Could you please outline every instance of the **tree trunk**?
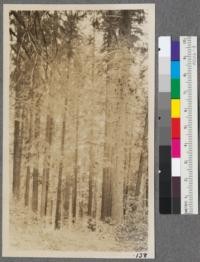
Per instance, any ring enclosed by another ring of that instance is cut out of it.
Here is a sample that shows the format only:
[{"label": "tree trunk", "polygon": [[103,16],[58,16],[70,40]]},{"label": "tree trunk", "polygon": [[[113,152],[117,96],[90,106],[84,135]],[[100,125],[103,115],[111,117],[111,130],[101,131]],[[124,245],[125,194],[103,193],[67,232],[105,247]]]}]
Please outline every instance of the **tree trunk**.
[{"label": "tree trunk", "polygon": [[56,208],[55,223],[55,229],[60,229],[61,227],[61,198],[62,192],[61,188],[62,184],[62,170],[63,168],[61,163],[60,162],[59,171],[58,181],[57,192]]},{"label": "tree trunk", "polygon": [[47,146],[46,150],[46,154],[44,160],[44,164],[42,182],[41,208],[41,213],[40,211],[41,216],[46,216],[47,214],[48,199],[49,183],[50,164],[51,158],[50,151],[51,147],[52,135],[53,123],[53,119],[48,115],[47,114],[46,129],[46,136],[45,134]]},{"label": "tree trunk", "polygon": [[63,202],[63,216],[64,220],[68,219],[69,218],[70,206],[70,182],[68,177],[66,177],[65,186],[63,197],[64,201]]},{"label": "tree trunk", "polygon": [[76,118],[75,135],[76,133],[75,140],[75,149],[74,166],[74,179],[73,183],[72,198],[72,212],[73,222],[75,222],[77,217],[77,207],[78,209],[77,196],[78,192],[77,192],[78,174],[79,169],[78,166],[78,153],[79,135],[79,87],[77,87],[76,102]]},{"label": "tree trunk", "polygon": [[[65,181],[63,196],[63,219],[64,221],[69,218],[69,206],[70,188],[70,182],[69,177],[66,172]],[[65,157],[65,140],[66,126],[66,122],[67,106],[67,98],[66,98],[64,103],[64,107],[63,124],[62,131],[61,148],[61,163],[63,166],[63,162]],[[68,84],[69,76],[69,69],[68,70],[67,82]],[[70,66],[70,63],[69,64]],[[69,65],[68,67],[69,68]]]},{"label": "tree trunk", "polygon": [[[21,83],[17,81],[18,82],[15,86],[15,104],[16,102],[15,109],[14,132],[14,138],[13,159],[13,183],[12,187],[13,195],[17,200],[19,200],[20,194],[20,187],[21,179],[20,175],[21,169],[21,163],[22,145],[21,120],[22,122],[21,116],[21,112],[22,106],[19,101],[20,101],[20,93]],[[16,27],[16,36],[17,34],[16,44],[17,54],[20,51],[23,32],[23,30],[21,26],[17,26],[19,27]],[[16,79],[20,76],[21,72],[19,71],[21,70],[20,65],[20,56],[18,59],[18,63],[15,70],[15,73],[17,77]]]},{"label": "tree trunk", "polygon": [[[66,171],[65,180],[63,196],[63,222],[65,223],[66,220],[69,219],[71,214],[70,215],[71,210],[70,207],[70,196],[71,184],[71,180],[70,175]],[[68,58],[68,66],[67,77],[66,92],[67,92],[65,100],[65,104],[63,120],[64,121],[63,126],[64,124],[64,132],[66,132],[66,123],[67,119],[66,119],[68,107],[67,102],[68,104],[68,96],[70,96],[69,92],[70,90],[68,86],[69,84],[70,75],[71,71],[71,60],[72,59]],[[63,158],[65,157],[64,148],[63,146]],[[65,136],[63,136],[63,140],[65,141]]]},{"label": "tree trunk", "polygon": [[90,169],[89,178],[89,190],[88,205],[88,216],[91,216],[92,214],[92,202],[93,192],[92,185],[93,187],[92,182],[92,175],[93,175]]},{"label": "tree trunk", "polygon": [[45,187],[46,183],[46,168],[43,169],[42,181],[42,185],[41,200],[41,207],[40,214],[42,218],[45,214],[45,204],[46,196],[45,198],[46,192],[45,193],[46,189],[46,185]]},{"label": "tree trunk", "polygon": [[72,210],[73,222],[75,222],[76,218],[76,213],[77,197],[77,184],[78,168],[77,164],[78,160],[78,149],[75,149],[75,160],[74,175],[73,187],[72,196],[73,199],[72,204]]},{"label": "tree trunk", "polygon": [[[59,174],[58,183],[57,194],[56,211],[55,225],[55,229],[60,229],[61,227],[61,222],[62,204],[62,181],[63,163],[64,152],[65,140],[65,131],[66,127],[65,118],[65,109],[64,110],[63,121],[62,125],[61,142],[61,156],[59,168]],[[66,109],[67,103],[67,99],[65,99],[65,107]]]},{"label": "tree trunk", "polygon": [[44,168],[43,171],[42,183],[42,187],[41,204],[41,210],[40,214],[42,217],[47,215],[47,211],[48,197],[49,180],[49,168]]},{"label": "tree trunk", "polygon": [[110,212],[112,204],[111,201],[111,166],[110,168],[111,162],[111,151],[110,153],[111,148],[110,143],[110,137],[112,134],[110,131],[110,122],[109,124],[111,110],[109,100],[109,85],[110,81],[109,70],[109,66],[107,63],[106,78],[106,89],[105,110],[105,132],[104,153],[104,162],[105,160],[103,171],[102,192],[102,198],[101,215],[101,219],[105,221],[106,218],[111,216],[111,212]]},{"label": "tree trunk", "polygon": [[39,175],[38,168],[35,168],[34,166],[33,173],[33,186],[32,191],[33,189],[32,202],[32,210],[35,212],[37,212],[38,208],[38,181]]},{"label": "tree trunk", "polygon": [[20,122],[19,120],[15,120],[14,131],[14,151],[13,173],[13,193],[16,198],[19,199],[20,182],[20,178],[21,160],[21,145],[20,128]]},{"label": "tree trunk", "polygon": [[[120,134],[118,137],[118,143],[116,151],[116,166],[115,173],[113,173],[112,182],[112,219],[117,223],[121,223],[123,220],[123,212],[124,214],[123,207],[123,198],[124,170],[124,154],[123,150],[124,150],[123,138],[123,134]],[[124,128],[122,127],[118,126],[119,130]]]},{"label": "tree trunk", "polygon": [[30,166],[27,166],[26,183],[25,181],[25,206],[28,206],[29,204],[29,199],[30,185]]},{"label": "tree trunk", "polygon": [[31,154],[30,150],[31,152],[32,135],[32,121],[33,121],[32,117],[32,113],[30,111],[29,129],[28,140],[28,144],[27,161],[26,176],[25,187],[25,191],[24,200],[25,206],[29,206],[29,202],[30,186],[31,173],[30,166]]},{"label": "tree trunk", "polygon": [[[89,187],[88,204],[88,216],[93,216],[94,214],[94,212],[92,212],[94,209],[94,205],[95,203],[93,202],[95,193],[97,193],[94,190],[95,179],[94,178],[95,174],[94,169],[94,156],[93,143],[91,143],[90,148],[90,153],[89,151],[90,158],[89,175]],[[91,135],[90,138],[92,142],[93,140],[93,131],[91,131]],[[93,128],[92,126],[91,128]]]},{"label": "tree trunk", "polygon": [[[21,111],[18,105],[16,108],[15,116],[14,129],[14,146],[13,165],[13,194],[16,199],[19,200],[20,194],[20,185],[21,179],[20,175],[21,169],[21,163],[22,147],[23,125],[21,124],[22,122],[20,111]],[[20,120],[21,118],[21,122]]]},{"label": "tree trunk", "polygon": [[[89,155],[90,160],[89,173],[89,187],[88,206],[88,216],[94,216],[96,212],[95,209],[95,204],[94,199],[95,201],[95,195],[97,192],[96,193],[94,189],[96,182],[94,175],[95,177],[94,151],[94,129],[94,115],[93,117],[94,111],[93,113],[94,102],[95,90],[94,92],[95,84],[95,36],[96,38],[95,31],[95,26],[93,26],[93,32],[92,51],[92,65],[91,76],[92,80],[91,99],[91,104],[90,121],[91,127],[90,136],[89,138],[91,142],[90,144]],[[96,18],[96,14],[94,11],[94,19]]]},{"label": "tree trunk", "polygon": [[45,199],[44,212],[45,217],[47,214],[48,200],[49,186],[49,176],[50,168],[47,168],[46,171],[46,180],[45,187],[46,185],[45,192]]},{"label": "tree trunk", "polygon": [[39,161],[39,150],[38,152],[39,146],[40,126],[40,113],[39,104],[36,105],[35,121],[35,129],[34,133],[35,143],[35,161],[33,171],[33,179],[32,196],[32,210],[35,212],[39,211],[38,210],[38,193],[39,175],[39,167],[38,169]]},{"label": "tree trunk", "polygon": [[126,90],[126,81],[123,76],[121,78],[120,85],[117,87],[116,94],[118,98],[117,102],[116,113],[118,119],[116,127],[116,133],[115,162],[115,172],[113,173],[112,182],[112,220],[119,224],[123,222],[124,210],[124,195],[123,197],[124,189],[124,181],[125,171],[124,167],[125,153],[124,146],[125,148],[125,128],[126,122],[125,124],[126,112],[126,94],[124,90]]}]

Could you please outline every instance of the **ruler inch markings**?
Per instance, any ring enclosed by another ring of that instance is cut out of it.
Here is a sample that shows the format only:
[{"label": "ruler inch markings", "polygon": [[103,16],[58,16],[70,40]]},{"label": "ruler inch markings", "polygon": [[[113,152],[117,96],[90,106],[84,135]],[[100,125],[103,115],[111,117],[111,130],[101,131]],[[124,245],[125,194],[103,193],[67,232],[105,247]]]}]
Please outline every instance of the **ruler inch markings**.
[{"label": "ruler inch markings", "polygon": [[181,159],[181,214],[198,214],[198,106],[197,83],[197,37],[193,36],[180,36],[180,55],[181,93]]}]

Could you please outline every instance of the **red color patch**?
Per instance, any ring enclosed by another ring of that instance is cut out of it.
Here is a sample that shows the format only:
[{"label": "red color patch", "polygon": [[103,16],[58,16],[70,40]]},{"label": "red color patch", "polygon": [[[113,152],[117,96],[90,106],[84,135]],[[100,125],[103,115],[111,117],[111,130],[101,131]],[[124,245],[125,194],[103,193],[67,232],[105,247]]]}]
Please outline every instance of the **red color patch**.
[{"label": "red color patch", "polygon": [[171,136],[172,134],[172,138],[180,138],[180,118],[172,118],[172,123],[171,121],[172,127],[172,133]]}]

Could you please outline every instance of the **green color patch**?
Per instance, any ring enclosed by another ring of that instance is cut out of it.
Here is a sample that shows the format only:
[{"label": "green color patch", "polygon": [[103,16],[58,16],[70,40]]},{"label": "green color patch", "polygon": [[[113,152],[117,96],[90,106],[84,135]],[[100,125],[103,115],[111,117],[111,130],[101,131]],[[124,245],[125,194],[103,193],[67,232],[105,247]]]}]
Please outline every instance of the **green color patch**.
[{"label": "green color patch", "polygon": [[180,97],[180,79],[172,79],[171,82],[171,98],[174,99],[179,99]]}]

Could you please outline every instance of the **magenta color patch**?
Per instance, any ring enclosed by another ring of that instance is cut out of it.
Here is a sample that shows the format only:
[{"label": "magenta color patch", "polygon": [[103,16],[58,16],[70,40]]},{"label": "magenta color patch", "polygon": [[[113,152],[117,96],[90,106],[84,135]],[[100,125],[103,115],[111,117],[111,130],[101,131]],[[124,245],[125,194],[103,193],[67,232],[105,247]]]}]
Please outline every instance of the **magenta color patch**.
[{"label": "magenta color patch", "polygon": [[172,157],[179,158],[180,158],[180,139],[172,139],[171,144],[171,151]]}]

